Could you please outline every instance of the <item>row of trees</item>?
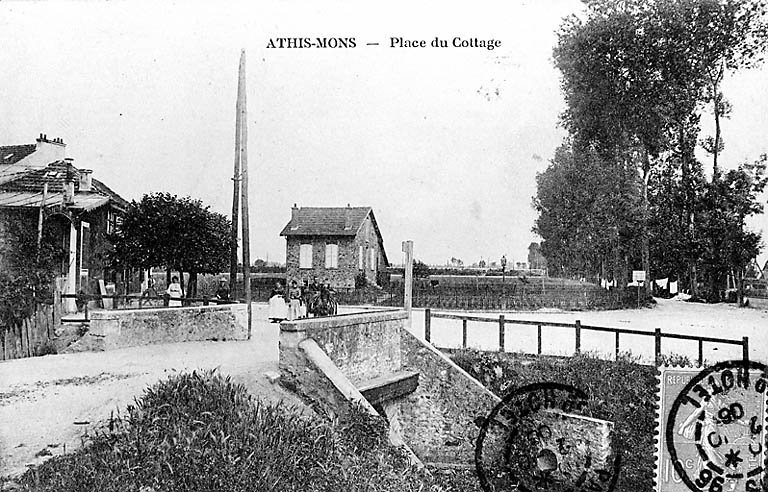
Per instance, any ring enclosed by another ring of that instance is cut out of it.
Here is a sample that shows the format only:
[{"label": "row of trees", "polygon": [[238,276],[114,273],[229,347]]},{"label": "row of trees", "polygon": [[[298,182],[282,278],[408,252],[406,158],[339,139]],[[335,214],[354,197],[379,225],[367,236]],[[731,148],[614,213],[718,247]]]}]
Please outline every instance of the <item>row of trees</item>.
[{"label": "row of trees", "polygon": [[110,257],[113,268],[124,270],[139,269],[144,270],[155,267],[165,268],[167,272],[167,284],[170,284],[171,270],[190,274],[185,296],[196,297],[198,274],[216,274],[228,269],[231,240],[231,222],[226,216],[212,211],[199,200],[188,197],[180,198],[169,193],[154,193],[146,195],[138,202],[132,202],[120,225],[110,239],[114,247]]},{"label": "row of trees", "polygon": [[[572,16],[563,21],[554,52],[555,63],[562,74],[562,89],[567,106],[561,120],[569,134],[546,170],[537,176],[538,189],[533,204],[539,214],[534,229],[543,239],[541,247],[552,272],[627,280],[631,269],[647,271],[648,278],[678,277],[693,293],[718,298],[731,271],[738,278],[760,249],[760,235],[746,229],[745,218],[763,210],[758,198],[766,184],[766,156],[724,172],[719,158],[724,146],[721,122],[732,110],[722,91],[722,82],[728,74],[760,64],[768,43],[768,24],[765,0],[588,0],[586,18]],[[707,179],[705,165],[695,157],[697,145],[711,158],[711,179]],[[715,134],[703,137],[700,124],[705,117],[711,117]],[[705,292],[697,292],[700,283],[706,287]]]}]

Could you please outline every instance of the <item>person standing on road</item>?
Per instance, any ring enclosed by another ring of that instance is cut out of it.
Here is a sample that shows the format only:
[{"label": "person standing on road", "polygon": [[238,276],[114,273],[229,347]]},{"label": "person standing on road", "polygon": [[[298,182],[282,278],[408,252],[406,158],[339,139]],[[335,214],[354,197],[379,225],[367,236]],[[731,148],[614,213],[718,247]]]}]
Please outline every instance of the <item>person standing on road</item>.
[{"label": "person standing on road", "polygon": [[183,293],[179,281],[178,277],[174,276],[173,275],[171,284],[168,287],[166,293],[169,297],[169,307],[181,307],[182,303],[181,299]]},{"label": "person standing on road", "polygon": [[289,306],[288,311],[288,320],[293,320],[297,319],[301,317],[301,308],[300,310],[302,294],[301,289],[298,285],[297,281],[295,279],[291,281],[291,286],[288,291]]}]

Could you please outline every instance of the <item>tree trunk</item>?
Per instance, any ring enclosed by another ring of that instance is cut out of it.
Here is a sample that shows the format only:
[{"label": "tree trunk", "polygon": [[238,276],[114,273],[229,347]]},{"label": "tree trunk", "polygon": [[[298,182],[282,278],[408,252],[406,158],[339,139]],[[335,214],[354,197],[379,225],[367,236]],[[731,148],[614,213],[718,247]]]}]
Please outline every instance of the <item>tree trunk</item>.
[{"label": "tree trunk", "polygon": [[737,306],[742,307],[744,306],[744,274],[743,276],[744,269],[740,267],[736,269],[736,276],[737,302]]},{"label": "tree trunk", "polygon": [[188,295],[186,296],[192,298],[197,298],[197,281],[198,279],[197,272],[191,271],[188,276],[187,291]]},{"label": "tree trunk", "polygon": [[644,283],[645,294],[650,295],[651,291],[650,278],[650,244],[648,228],[649,213],[648,198],[648,185],[650,173],[650,159],[646,148],[643,151],[642,174],[641,212],[642,214],[642,234],[641,243],[642,267],[645,272],[646,280]]},{"label": "tree trunk", "polygon": [[714,77],[712,77],[712,89],[714,104],[715,133],[713,153],[713,182],[719,179],[718,157],[721,138],[720,118],[721,104],[721,95],[719,91],[719,82],[722,80],[724,69],[721,64],[718,74]]}]

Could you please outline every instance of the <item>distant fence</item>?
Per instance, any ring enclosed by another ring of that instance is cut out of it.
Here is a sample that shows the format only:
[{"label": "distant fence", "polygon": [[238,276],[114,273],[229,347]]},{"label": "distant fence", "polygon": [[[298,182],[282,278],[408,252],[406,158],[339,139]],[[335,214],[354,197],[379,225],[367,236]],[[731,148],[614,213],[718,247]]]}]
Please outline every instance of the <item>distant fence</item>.
[{"label": "distant fence", "polygon": [[[637,303],[634,296],[628,296],[621,290],[607,291],[595,285],[542,277],[523,279],[513,278],[506,281],[495,277],[468,277],[447,280],[441,279],[419,280],[413,283],[413,307],[453,310],[534,310],[544,308],[554,308],[569,310],[617,309]],[[389,288],[393,293],[387,305],[403,305],[403,285],[399,282],[393,282]]]},{"label": "distant fence", "polygon": [[502,313],[498,318],[441,313],[433,313],[429,308],[425,310],[425,340],[431,343],[431,322],[433,318],[457,320],[462,321],[462,348],[467,349],[468,321],[498,323],[498,351],[505,352],[506,324],[528,325],[537,326],[537,354],[542,355],[542,343],[543,327],[560,327],[573,328],[575,332],[575,353],[581,353],[581,330],[615,333],[615,354],[618,359],[620,351],[620,334],[635,335],[654,337],[655,341],[654,356],[657,366],[660,359],[662,342],[662,338],[689,340],[698,342],[698,365],[703,365],[703,342],[736,345],[742,345],[742,358],[747,361],[749,357],[749,341],[746,335],[739,340],[670,333],[663,333],[660,328],[656,328],[653,333],[645,331],[628,329],[583,325],[577,319],[574,324],[568,323],[506,319]]}]

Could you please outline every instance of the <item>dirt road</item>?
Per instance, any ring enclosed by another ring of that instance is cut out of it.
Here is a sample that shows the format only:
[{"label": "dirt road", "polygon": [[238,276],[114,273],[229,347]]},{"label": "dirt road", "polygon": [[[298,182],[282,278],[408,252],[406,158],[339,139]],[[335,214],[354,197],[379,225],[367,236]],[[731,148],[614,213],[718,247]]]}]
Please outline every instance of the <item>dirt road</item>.
[{"label": "dirt road", "polygon": [[78,447],[83,433],[97,422],[108,419],[111,411],[120,412],[149,386],[175,372],[217,368],[247,386],[251,393],[269,401],[284,400],[288,404],[302,405],[295,397],[267,379],[265,372],[277,372],[279,326],[266,321],[266,305],[254,305],[253,338],[249,341],[193,342],[135,347],[105,352],[54,355],[9,361],[0,363],[0,476],[23,472],[28,464],[39,463],[50,454],[57,455]]}]

